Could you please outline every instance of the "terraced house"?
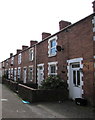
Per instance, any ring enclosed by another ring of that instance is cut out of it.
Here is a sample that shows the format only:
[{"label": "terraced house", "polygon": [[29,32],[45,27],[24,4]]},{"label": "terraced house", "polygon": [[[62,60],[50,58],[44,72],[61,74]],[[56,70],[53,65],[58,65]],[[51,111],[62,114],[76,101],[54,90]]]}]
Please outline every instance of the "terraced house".
[{"label": "terraced house", "polygon": [[39,42],[35,41],[30,41],[30,47],[22,45],[22,50],[17,50],[17,54],[13,55],[14,54],[10,54],[10,58],[7,59],[2,62],[3,73],[7,75],[8,79],[12,79],[19,82],[21,81],[24,83],[37,83],[39,87],[42,81],[50,75],[59,75],[63,80],[67,81],[68,84],[69,96],[71,99],[80,98],[86,98],[91,104],[95,103],[95,12],[95,0],[93,3],[93,14],[90,15],[73,24],[70,23],[72,22],[64,21],[63,20],[59,22],[59,31],[56,33],[52,35],[49,33],[43,32],[42,35],[42,41]]}]

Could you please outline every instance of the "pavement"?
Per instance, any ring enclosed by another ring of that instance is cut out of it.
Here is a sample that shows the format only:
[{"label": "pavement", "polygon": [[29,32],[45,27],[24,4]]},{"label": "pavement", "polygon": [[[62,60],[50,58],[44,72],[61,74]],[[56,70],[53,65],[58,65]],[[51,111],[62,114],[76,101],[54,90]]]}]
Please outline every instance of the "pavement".
[{"label": "pavement", "polygon": [[0,86],[0,92],[2,88],[2,98],[0,98],[2,103],[2,118],[95,118],[95,112],[94,112],[92,107],[90,106],[77,106],[75,103],[75,102],[68,100],[69,101],[64,101],[60,103],[58,102],[60,101],[56,102],[44,102],[27,104],[23,103],[21,98],[15,93],[8,88],[8,87],[4,85],[3,84],[1,88],[1,83]]}]

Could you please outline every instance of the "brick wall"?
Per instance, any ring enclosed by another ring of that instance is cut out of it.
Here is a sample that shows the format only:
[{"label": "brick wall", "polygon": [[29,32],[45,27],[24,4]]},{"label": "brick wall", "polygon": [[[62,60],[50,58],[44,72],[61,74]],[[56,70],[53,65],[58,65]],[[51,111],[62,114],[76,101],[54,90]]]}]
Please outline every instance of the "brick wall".
[{"label": "brick wall", "polygon": [[[43,39],[44,40],[35,45],[37,46],[32,46],[29,48],[21,52],[22,54],[22,61],[20,65],[18,65],[18,55],[17,53],[14,57],[14,65],[12,66],[6,66],[5,65],[6,69],[11,68],[16,68],[21,67],[21,72],[22,70],[21,77],[22,81],[23,79],[23,67],[25,67],[29,68],[29,66],[33,65],[33,76],[34,80],[31,82],[37,82],[37,65],[39,64],[43,64],[44,62],[44,77],[45,79],[48,75],[48,63],[51,62],[58,62],[58,66],[57,64],[58,69],[57,72],[60,77],[66,81],[67,81],[68,77],[67,76],[67,60],[73,59],[76,58],[83,58],[83,89],[84,93],[83,96],[88,99],[92,102],[93,100],[93,95],[95,94],[93,90],[94,90],[94,83],[95,79],[93,74],[93,70],[95,73],[95,69],[93,66],[93,55],[95,55],[95,49],[94,51],[95,44],[95,40],[93,43],[93,34],[94,36],[93,30],[92,19],[95,14],[93,14],[88,17],[87,17],[72,25],[64,29],[63,29],[55,34]],[[59,53],[58,50],[56,56],[50,57],[48,57],[48,40],[56,35],[57,37],[57,45],[59,45],[65,49]],[[34,57],[33,61],[29,61],[29,50],[30,48],[34,48]],[[28,68],[27,70],[27,83],[28,81]],[[11,58],[9,58],[9,63],[10,65]],[[95,58],[94,61],[95,63]],[[36,48],[36,52],[35,50]]]},{"label": "brick wall", "polygon": [[[67,80],[67,60],[77,58],[83,58],[83,84],[84,82],[83,89],[84,93],[83,96],[88,99],[90,100],[88,101],[94,101],[92,100],[93,98],[93,64],[93,33],[92,29],[93,27],[92,23],[93,15],[90,16],[84,19],[79,22],[75,23],[75,24],[70,26],[66,29],[62,29],[64,30],[58,33],[54,35],[56,36],[57,34],[58,39],[57,40],[57,44],[61,46],[63,46],[64,50],[60,52],[57,52],[57,55],[53,57],[48,57],[48,37],[47,40],[43,41],[37,45],[37,64],[45,63],[44,64],[44,73],[45,79],[48,75],[48,62],[57,61],[58,61],[58,75],[60,75],[62,79]],[[64,73],[61,72],[64,71]],[[53,37],[52,35],[51,37]]]},{"label": "brick wall", "polygon": [[31,103],[36,102],[40,102],[45,101],[43,102],[57,101],[67,100],[68,98],[68,91],[66,89],[62,90],[43,90],[35,89],[28,87],[24,85],[19,84],[18,87],[18,93],[22,99],[30,102]]}]

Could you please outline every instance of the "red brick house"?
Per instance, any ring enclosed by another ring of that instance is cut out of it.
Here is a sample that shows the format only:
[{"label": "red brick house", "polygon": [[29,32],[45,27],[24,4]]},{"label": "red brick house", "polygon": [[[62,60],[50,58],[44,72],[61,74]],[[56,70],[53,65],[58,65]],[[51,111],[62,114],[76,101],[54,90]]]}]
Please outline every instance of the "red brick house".
[{"label": "red brick house", "polygon": [[[60,21],[59,24],[59,32],[56,33],[52,35],[49,33],[42,33],[42,41],[38,43],[36,42],[38,41],[30,41],[30,47],[26,46],[22,46],[22,50],[17,50],[17,54],[13,55],[11,54],[10,58],[9,58],[2,62],[2,66],[6,73],[6,70],[8,75],[9,80],[10,78],[16,80],[14,81],[21,80],[25,83],[29,82],[36,83],[40,85],[42,80],[46,78],[47,76],[52,75],[59,75],[63,80],[67,81],[68,85],[69,92],[69,96],[71,99],[80,98],[85,98],[93,104],[94,102],[95,104],[95,13],[94,13],[73,24],[69,22],[65,21]],[[93,11],[95,12],[95,0],[93,3]]]}]

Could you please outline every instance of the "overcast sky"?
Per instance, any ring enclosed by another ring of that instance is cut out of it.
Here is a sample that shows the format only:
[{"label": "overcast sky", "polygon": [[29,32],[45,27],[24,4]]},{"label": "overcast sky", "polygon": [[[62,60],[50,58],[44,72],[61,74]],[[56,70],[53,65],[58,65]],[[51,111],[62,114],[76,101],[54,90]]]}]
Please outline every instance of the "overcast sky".
[{"label": "overcast sky", "polygon": [[89,15],[93,13],[92,4],[92,2],[95,0],[0,0],[0,62],[10,57],[10,53],[16,54],[16,49],[21,49],[22,47],[22,45],[30,45],[30,40],[36,40],[41,41],[41,36],[42,32],[48,32],[52,34],[53,34],[59,31],[59,21],[62,20],[69,21],[72,23],[74,23]]}]

